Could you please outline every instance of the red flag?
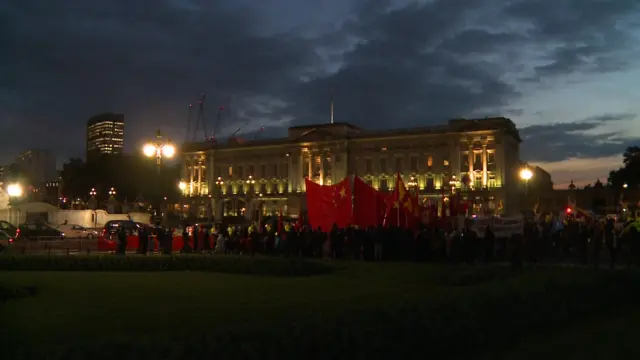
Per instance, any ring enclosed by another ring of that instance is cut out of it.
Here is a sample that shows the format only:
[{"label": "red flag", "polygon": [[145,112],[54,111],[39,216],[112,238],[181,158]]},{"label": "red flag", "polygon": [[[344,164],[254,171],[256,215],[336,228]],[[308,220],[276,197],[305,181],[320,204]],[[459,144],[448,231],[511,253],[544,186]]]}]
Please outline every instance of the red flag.
[{"label": "red flag", "polygon": [[329,186],[323,186],[315,183],[307,178],[305,178],[308,215],[308,219],[311,226],[315,229],[319,227],[325,232],[329,232],[334,224],[341,228],[347,227],[352,221],[352,201],[349,178],[347,178],[337,184]]},{"label": "red flag", "polygon": [[354,207],[354,224],[360,227],[364,228],[372,226],[377,226],[382,223],[384,216],[386,198],[385,194],[378,191],[358,177],[354,177],[354,198],[355,202]]},{"label": "red flag", "polygon": [[420,214],[419,203],[417,196],[412,195],[406,188],[399,173],[397,173],[395,189],[389,198],[385,219],[385,225],[390,226],[397,226],[409,228],[415,227],[419,221]]}]

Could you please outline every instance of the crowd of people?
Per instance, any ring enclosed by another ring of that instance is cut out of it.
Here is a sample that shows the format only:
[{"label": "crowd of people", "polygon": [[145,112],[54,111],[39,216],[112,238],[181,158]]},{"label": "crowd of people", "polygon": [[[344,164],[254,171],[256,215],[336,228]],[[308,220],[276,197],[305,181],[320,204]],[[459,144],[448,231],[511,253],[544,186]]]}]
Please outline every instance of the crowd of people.
[{"label": "crowd of people", "polygon": [[[613,268],[620,260],[628,265],[640,264],[640,239],[638,231],[633,226],[623,231],[616,224],[614,220],[566,219],[558,225],[557,221],[540,219],[524,221],[520,231],[509,234],[496,236],[491,224],[479,229],[474,219],[468,219],[421,226],[416,230],[381,226],[365,228],[352,227],[342,228],[335,226],[327,231],[288,223],[277,226],[252,224],[248,226],[185,226],[180,235],[169,229],[158,228],[142,229],[138,235],[140,246],[139,252],[145,253],[149,250],[148,241],[154,235],[165,253],[171,253],[174,239],[182,243],[180,253],[241,254],[313,258],[324,258],[375,261],[428,261],[482,263],[501,261],[510,261],[515,264],[549,262],[574,263],[598,267],[606,260]],[[119,232],[117,253],[125,253],[127,233]]]}]

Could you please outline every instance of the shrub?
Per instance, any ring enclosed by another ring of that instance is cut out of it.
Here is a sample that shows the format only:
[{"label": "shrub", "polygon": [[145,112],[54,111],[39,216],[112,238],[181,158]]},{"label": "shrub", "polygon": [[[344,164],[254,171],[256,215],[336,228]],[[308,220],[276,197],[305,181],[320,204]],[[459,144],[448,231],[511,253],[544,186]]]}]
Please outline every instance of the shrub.
[{"label": "shrub", "polygon": [[188,270],[235,274],[245,274],[286,277],[310,276],[329,273],[333,270],[330,266],[317,262],[298,259],[291,259],[256,257],[222,256],[215,257],[200,255],[159,256],[118,256],[114,255],[88,256],[81,255],[65,256],[29,255],[23,256],[10,255],[12,256],[0,256],[0,270],[11,271],[183,271]]}]

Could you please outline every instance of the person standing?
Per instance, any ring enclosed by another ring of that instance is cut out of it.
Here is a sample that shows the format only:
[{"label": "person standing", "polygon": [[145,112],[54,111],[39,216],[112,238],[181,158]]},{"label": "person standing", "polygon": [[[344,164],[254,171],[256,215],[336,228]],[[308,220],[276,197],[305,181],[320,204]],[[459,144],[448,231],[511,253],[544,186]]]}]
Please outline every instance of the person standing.
[{"label": "person standing", "polygon": [[117,249],[116,254],[122,255],[126,255],[127,239],[127,232],[124,226],[120,226],[117,233]]},{"label": "person standing", "polygon": [[140,254],[146,255],[146,254],[148,250],[149,235],[146,228],[144,226],[139,229],[138,233],[139,249]]}]

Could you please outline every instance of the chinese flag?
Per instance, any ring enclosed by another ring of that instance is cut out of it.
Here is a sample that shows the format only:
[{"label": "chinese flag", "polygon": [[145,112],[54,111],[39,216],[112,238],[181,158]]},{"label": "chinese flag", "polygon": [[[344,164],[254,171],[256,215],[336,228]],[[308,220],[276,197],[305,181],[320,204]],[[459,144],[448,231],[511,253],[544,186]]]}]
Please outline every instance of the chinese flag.
[{"label": "chinese flag", "polygon": [[385,216],[385,225],[409,228],[413,227],[417,224],[420,215],[418,199],[417,197],[408,192],[399,173],[397,173],[396,180],[395,189],[389,197],[387,203],[387,208]]},{"label": "chinese flag", "polygon": [[322,231],[329,232],[334,224],[341,228],[346,227],[352,223],[352,196],[350,188],[350,183],[348,178],[334,185],[324,186],[317,184],[305,177],[307,203],[309,222],[314,229],[321,227]]},{"label": "chinese flag", "polygon": [[371,226],[376,227],[383,223],[386,209],[387,195],[384,193],[378,191],[358,177],[354,177],[354,197],[355,201],[354,210],[354,224],[362,228],[370,227]]}]

